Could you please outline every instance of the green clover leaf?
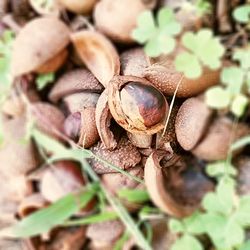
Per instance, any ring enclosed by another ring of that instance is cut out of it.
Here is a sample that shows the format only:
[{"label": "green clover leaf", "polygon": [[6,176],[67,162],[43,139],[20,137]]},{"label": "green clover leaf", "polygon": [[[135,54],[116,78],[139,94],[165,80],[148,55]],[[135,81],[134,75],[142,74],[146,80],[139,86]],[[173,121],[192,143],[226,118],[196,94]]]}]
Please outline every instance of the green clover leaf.
[{"label": "green clover leaf", "polygon": [[250,5],[248,4],[244,4],[246,5],[243,5],[237,8],[233,11],[233,16],[235,20],[241,23],[245,23],[246,24],[250,22]]},{"label": "green clover leaf", "polygon": [[200,64],[196,56],[192,54],[187,52],[184,52],[176,56],[175,62],[175,66],[177,70],[184,73],[186,77],[191,78],[197,78],[201,75],[202,71],[201,65]]},{"label": "green clover leaf", "polygon": [[181,29],[181,25],[176,21],[175,16],[172,10],[168,8],[162,8],[158,11],[155,22],[153,14],[151,11],[146,11],[139,15],[137,22],[137,27],[132,31],[132,36],[137,42],[141,44],[145,44],[144,49],[147,55],[151,57],[156,57],[163,53],[168,54],[174,50],[176,42],[175,41],[174,36],[180,33]]},{"label": "green clover leaf", "polygon": [[172,245],[171,250],[203,250],[203,247],[199,241],[193,236],[186,234],[180,238]]},{"label": "green clover leaf", "polygon": [[177,233],[183,233],[185,229],[184,226],[181,221],[180,221],[176,219],[171,218],[169,221],[168,225],[170,230],[172,231],[170,232]]},{"label": "green clover leaf", "polygon": [[229,105],[231,101],[232,96],[231,96],[230,92],[220,86],[215,86],[217,87],[212,87],[208,89],[205,93],[205,100],[207,105],[212,108],[220,109],[227,108]]},{"label": "green clover leaf", "polygon": [[209,176],[214,177],[220,177],[224,175],[226,173],[232,176],[236,176],[237,172],[236,168],[231,164],[226,162],[227,161],[219,161],[212,163],[208,164],[206,168],[206,172]]},{"label": "green clover leaf", "polygon": [[244,114],[246,108],[249,102],[248,98],[244,95],[242,94],[238,94],[233,100],[233,101],[230,108],[231,111],[235,116],[240,117]]},{"label": "green clover leaf", "polygon": [[183,222],[188,233],[193,234],[200,234],[205,233],[205,231],[203,221],[203,214],[202,214],[198,212],[194,212],[192,215],[184,219],[183,218]]},{"label": "green clover leaf", "polygon": [[240,201],[239,206],[236,212],[235,213],[235,217],[237,221],[240,225],[249,227],[250,223],[250,212],[249,214],[250,208],[250,197],[249,195],[245,195],[240,198]]},{"label": "green clover leaf", "polygon": [[240,64],[241,68],[245,69],[249,69],[250,67],[250,47],[246,48],[248,49],[240,49],[235,51],[233,55],[233,59],[240,62]]}]

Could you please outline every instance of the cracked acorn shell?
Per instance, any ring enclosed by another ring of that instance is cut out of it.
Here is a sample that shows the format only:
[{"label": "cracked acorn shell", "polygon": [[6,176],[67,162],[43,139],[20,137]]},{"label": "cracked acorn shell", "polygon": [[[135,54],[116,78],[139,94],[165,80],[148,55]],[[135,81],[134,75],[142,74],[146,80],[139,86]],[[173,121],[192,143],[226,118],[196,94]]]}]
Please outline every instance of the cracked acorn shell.
[{"label": "cracked acorn shell", "polygon": [[175,122],[175,126],[176,136],[178,141],[182,148],[186,150],[190,150],[194,148],[203,136],[206,129],[208,127],[210,118],[211,118],[212,112],[203,101],[197,98],[189,98],[182,104],[177,114]]},{"label": "cracked acorn shell", "polygon": [[94,19],[97,29],[115,41],[125,43],[129,43],[134,42],[131,35],[133,30],[137,24],[137,19],[140,14],[144,11],[148,10],[153,9],[156,4],[155,0],[144,1],[142,0],[121,0],[117,1],[109,0],[101,0],[96,4],[94,12]]},{"label": "cracked acorn shell", "polygon": [[164,156],[166,156],[166,152],[162,153],[155,151],[149,156],[146,162],[144,172],[144,177],[146,186],[149,193],[154,203],[162,210],[166,213],[179,218],[185,217],[192,214],[197,207],[194,205],[186,204],[184,205],[178,202],[174,197],[171,191],[167,189],[166,183],[165,177],[166,178],[164,171],[164,167],[161,167],[160,163]]},{"label": "cracked acorn shell", "polygon": [[[31,21],[23,27],[19,33],[14,41],[13,45],[13,49],[11,65],[11,71],[13,76],[17,76],[34,71],[35,71],[44,65],[49,61],[52,66],[51,60],[63,51],[66,47],[70,41],[69,36],[70,31],[66,25],[58,19],[50,17],[40,17],[42,18],[37,18]],[[59,68],[50,68],[49,71],[55,71]],[[53,66],[61,66],[64,61]],[[65,59],[64,55],[61,59]],[[48,29],[48,27],[54,27],[52,28]]]},{"label": "cracked acorn shell", "polygon": [[95,117],[98,133],[102,142],[108,150],[109,149],[115,149],[117,145],[117,141],[115,139],[114,135],[110,129],[111,122],[112,116],[109,109],[108,102],[108,89],[105,89],[100,96],[97,103]]},{"label": "cracked acorn shell", "polygon": [[157,89],[148,81],[143,78],[136,77],[132,76],[115,76],[110,82],[108,89],[108,100],[110,111],[113,117],[118,124],[130,133],[145,134],[150,135],[156,133],[161,130],[164,126],[165,119],[167,115],[169,108],[168,104],[163,94]]},{"label": "cracked acorn shell", "polygon": [[85,30],[71,34],[71,39],[78,54],[81,59],[87,67],[99,81],[104,87],[107,87],[109,82],[113,77],[115,75],[119,74],[120,70],[120,63],[119,56],[113,44],[102,34],[95,31]]},{"label": "cracked acorn shell", "polygon": [[57,80],[49,94],[49,99],[53,102],[57,102],[65,96],[81,92],[101,93],[103,89],[103,87],[94,76],[91,72],[86,69],[76,69],[69,71],[64,74]]},{"label": "cracked acorn shell", "polygon": [[[164,56],[160,58],[156,59],[155,63],[145,69],[144,76],[149,81],[161,91],[165,94],[172,96],[176,89],[179,82],[181,81],[177,93],[177,97],[189,97],[194,96],[200,93],[210,87],[219,83],[220,77],[220,70],[211,70],[203,66],[203,71],[201,76],[199,78],[193,79],[186,78],[183,73],[179,72],[175,69],[174,60],[175,57],[171,55],[168,56]],[[179,51],[182,52],[181,48],[174,54],[176,55]]]},{"label": "cracked acorn shell", "polygon": [[[217,117],[212,123],[209,127],[207,132],[200,142],[192,151],[192,152],[196,157],[207,161],[211,161],[222,160],[226,159],[231,143],[244,136],[249,134],[249,129],[244,123],[239,123],[236,130],[233,130],[233,122],[229,119],[225,117]],[[234,154],[238,153],[242,150],[238,150],[238,152],[234,152]]]},{"label": "cracked acorn shell", "polygon": [[[128,169],[135,166],[141,161],[141,157],[140,153],[135,146],[131,144],[131,143],[126,136],[124,136],[119,139],[116,149],[112,151],[108,150],[102,142],[98,142],[98,143],[89,149],[98,157],[124,170]],[[95,172],[99,174],[112,173],[118,172],[112,168],[110,168],[104,164],[99,161],[92,159],[91,161],[91,165]]]}]

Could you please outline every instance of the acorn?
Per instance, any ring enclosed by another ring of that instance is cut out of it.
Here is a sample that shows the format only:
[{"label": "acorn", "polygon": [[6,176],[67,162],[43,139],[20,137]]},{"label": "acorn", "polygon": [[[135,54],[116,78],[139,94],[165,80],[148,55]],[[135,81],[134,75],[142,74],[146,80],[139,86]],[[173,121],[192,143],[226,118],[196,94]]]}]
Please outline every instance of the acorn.
[{"label": "acorn", "polygon": [[[117,1],[109,0],[100,0],[96,5],[94,12],[94,17],[95,27],[103,33],[115,41],[125,43],[129,43],[133,42],[132,33],[133,29],[136,28],[138,15],[139,16],[143,11],[150,10],[154,8],[156,4],[156,0],[147,0],[149,1],[137,0],[133,1],[129,0],[121,0]],[[129,11],[123,11],[127,9],[129,6]]]},{"label": "acorn", "polygon": [[212,112],[203,101],[197,98],[189,98],[182,104],[177,114],[175,122],[175,126],[176,136],[178,141],[182,148],[186,150],[190,150],[194,148],[200,140],[204,134],[207,127],[208,127],[210,118],[211,118]]},{"label": "acorn", "polygon": [[112,115],[116,122],[126,130],[132,133],[145,134],[153,134],[161,130],[164,126],[165,119],[168,113],[168,104],[163,94],[157,89],[149,82],[142,78],[130,76],[116,76],[111,80],[109,87],[109,107]]},{"label": "acorn", "polygon": [[[69,34],[70,32],[67,26],[61,21],[56,18],[50,17],[42,17],[40,18],[36,18],[31,21],[24,26],[19,33],[14,41],[13,46],[13,50],[11,64],[11,72],[14,77],[31,72],[40,72],[44,73],[55,72],[58,68],[62,66],[67,56],[66,46],[68,45],[69,41]],[[48,29],[48,27],[53,27],[53,29]]]}]

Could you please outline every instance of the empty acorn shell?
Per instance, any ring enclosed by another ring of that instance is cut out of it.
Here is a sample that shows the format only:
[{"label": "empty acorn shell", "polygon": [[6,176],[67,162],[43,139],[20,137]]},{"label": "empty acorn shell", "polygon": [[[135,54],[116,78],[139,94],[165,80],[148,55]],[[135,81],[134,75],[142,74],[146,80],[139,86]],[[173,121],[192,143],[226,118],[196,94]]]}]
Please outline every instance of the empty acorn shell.
[{"label": "empty acorn shell", "polygon": [[168,214],[177,217],[184,217],[190,215],[196,208],[189,206],[184,206],[175,201],[170,192],[165,187],[165,183],[164,174],[160,165],[160,162],[163,156],[158,154],[156,150],[149,157],[146,163],[144,171],[144,177],[146,186],[149,193],[154,203],[161,209]]},{"label": "empty acorn shell", "polygon": [[[114,40],[119,42],[128,43],[133,42],[132,36],[132,32],[134,28],[136,28],[138,16],[144,11],[155,8],[154,7],[157,1],[153,0],[146,1],[140,0],[133,1],[129,0],[121,0],[117,1],[109,0],[100,0],[96,5],[94,12],[94,18],[95,24],[98,30],[99,30],[106,35]],[[129,10],[126,9],[129,8]]]},{"label": "empty acorn shell", "polygon": [[[204,137],[192,151],[193,154],[197,157],[204,160],[209,161],[223,160],[227,158],[228,151],[230,147],[231,143],[232,143],[241,137],[245,136],[249,133],[249,129],[245,124],[241,123],[237,124],[237,129],[233,131],[233,122],[229,119],[225,117],[217,117],[212,123],[209,127]],[[238,152],[234,152],[236,155],[240,150]]]},{"label": "empty acorn shell", "polygon": [[137,134],[133,134],[129,132],[127,132],[127,135],[129,139],[133,145],[139,148],[150,148],[152,143],[152,135]]},{"label": "empty acorn shell", "polygon": [[176,89],[180,81],[180,84],[177,93],[177,97],[190,97],[198,94],[210,87],[219,83],[220,75],[220,70],[211,70],[207,68],[203,68],[202,74],[199,78],[193,79],[186,78],[183,73],[179,72],[175,69],[174,61],[172,56],[166,56],[163,60],[164,64],[156,63],[152,65],[145,69],[144,76],[147,79],[157,88],[165,94],[172,96]]},{"label": "empty acorn shell", "polygon": [[100,96],[97,103],[96,110],[96,114],[95,120],[96,118],[96,124],[99,135],[102,142],[108,150],[109,149],[115,149],[117,145],[117,143],[114,137],[114,135],[110,129],[112,115],[111,115],[108,104],[108,89],[105,89],[101,95]]},{"label": "empty acorn shell", "polygon": [[119,56],[116,49],[110,41],[104,36],[100,33],[94,31],[84,30],[71,35],[71,39],[77,52],[82,60],[89,69],[98,80],[102,83],[105,88],[113,76],[119,74],[120,70],[120,65]]},{"label": "empty acorn shell", "polygon": [[[141,158],[141,156],[139,152],[136,147],[131,144],[127,137],[123,136],[119,141],[116,148],[112,151],[108,150],[102,142],[99,142],[91,148],[91,151],[96,155],[102,159],[124,170],[128,169],[135,166],[140,162]],[[117,170],[113,169],[110,167],[99,161],[95,160],[91,160],[91,165],[95,172],[99,174],[117,172]]]},{"label": "empty acorn shell", "polygon": [[97,1],[98,0],[59,0],[59,3],[68,10],[75,13],[80,14],[87,14],[91,12],[95,5]]},{"label": "empty acorn shell", "polygon": [[[11,71],[13,76],[18,76],[30,72],[34,71],[43,65],[57,55],[64,49],[65,49],[69,42],[69,30],[67,26],[62,22],[56,18],[48,17],[43,17],[34,19],[24,26],[19,33],[14,41],[13,45],[13,49],[11,65]],[[54,27],[52,28],[48,29],[48,27]]]},{"label": "empty acorn shell", "polygon": [[94,76],[91,72],[86,69],[75,69],[70,71],[69,71],[62,75],[57,81],[53,87],[49,94],[49,98],[52,102],[56,102],[58,101],[62,98],[68,95],[81,92],[83,91],[88,92],[93,92],[98,93],[102,92],[103,88],[103,87]]},{"label": "empty acorn shell", "polygon": [[167,115],[169,107],[167,102],[163,94],[159,91],[149,82],[143,78],[136,77],[132,76],[115,76],[110,82],[108,90],[108,101],[110,110],[113,117],[118,124],[126,130],[132,133],[144,134],[148,134],[148,135],[156,133],[161,130],[164,126],[165,119]]},{"label": "empty acorn shell", "polygon": [[182,148],[186,150],[190,150],[194,148],[197,144],[204,134],[205,130],[209,124],[209,119],[211,118],[212,112],[203,101],[197,98],[189,98],[182,104],[178,112],[175,123],[175,128],[177,139]]}]

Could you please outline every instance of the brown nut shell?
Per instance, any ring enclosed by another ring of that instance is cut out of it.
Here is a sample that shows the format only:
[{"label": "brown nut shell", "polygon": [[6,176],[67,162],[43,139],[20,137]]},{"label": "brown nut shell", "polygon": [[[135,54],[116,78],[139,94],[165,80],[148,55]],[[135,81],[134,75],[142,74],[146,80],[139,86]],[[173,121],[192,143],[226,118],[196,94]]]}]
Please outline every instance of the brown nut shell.
[{"label": "brown nut shell", "polygon": [[132,33],[133,29],[136,28],[138,16],[144,11],[154,8],[156,1],[154,0],[145,1],[139,0],[134,1],[128,0],[121,0],[117,1],[109,0],[102,0],[97,3],[94,12],[94,19],[96,27],[102,32],[109,37],[116,41],[125,43],[129,43],[133,42]]},{"label": "brown nut shell", "polygon": [[63,102],[68,112],[72,113],[77,112],[82,110],[82,108],[95,107],[99,99],[99,97],[100,95],[96,93],[86,92],[81,92],[79,93],[71,94],[63,98]]},{"label": "brown nut shell", "polygon": [[186,150],[190,150],[194,148],[202,137],[205,131],[208,126],[209,120],[211,118],[212,112],[207,106],[204,102],[197,98],[189,98],[182,104],[179,110],[176,118],[175,125],[176,136],[178,141],[182,148]]},{"label": "brown nut shell", "polygon": [[58,101],[62,98],[68,95],[81,92],[83,91],[100,93],[103,89],[103,87],[94,76],[91,72],[85,69],[75,69],[70,71],[69,71],[62,75],[55,84],[49,94],[49,98],[52,102],[56,102]]},{"label": "brown nut shell", "polygon": [[24,198],[18,207],[18,212],[17,210],[18,215],[22,218],[29,215],[34,212],[45,207],[48,203],[40,193],[33,193],[33,194]]},{"label": "brown nut shell", "polygon": [[95,144],[99,139],[99,136],[96,125],[95,116],[96,109],[93,107],[86,107],[88,108],[83,108],[81,111],[81,126],[79,142],[78,143],[85,148],[88,148]]},{"label": "brown nut shell", "polygon": [[48,103],[42,102],[38,102],[31,105],[31,111],[36,124],[38,129],[39,129],[43,132],[55,138],[62,138],[61,133],[63,133],[63,126],[65,118],[63,113],[56,107]]},{"label": "brown nut shell", "polygon": [[49,3],[44,5],[44,2],[42,2],[42,3],[36,0],[29,0],[29,3],[34,10],[39,14],[41,15],[48,16],[59,17],[61,8],[59,5],[57,0],[55,1],[47,2]]},{"label": "brown nut shell", "polygon": [[111,121],[112,116],[111,115],[108,104],[108,89],[105,89],[100,96],[97,103],[95,116],[97,129],[101,140],[107,149],[115,149],[117,145],[117,143],[114,137],[114,135],[110,129]]},{"label": "brown nut shell", "polygon": [[[164,126],[165,116],[166,118],[169,109],[168,104],[165,98],[162,93],[157,90],[152,84],[143,78],[132,76],[115,76],[110,82],[108,90],[108,100],[110,111],[113,117],[118,124],[130,133],[145,134],[150,135],[156,133],[161,130]],[[126,94],[124,91],[124,96],[120,95],[123,91],[127,84],[134,83],[140,86],[137,93],[131,89],[130,93]],[[143,89],[142,85],[146,88],[147,95],[144,95]],[[138,96],[146,98],[137,100]],[[134,99],[135,102],[131,102],[130,98]],[[156,120],[161,120],[157,123],[155,123]],[[132,103],[132,106],[127,104]],[[151,111],[147,112],[149,108]],[[128,116],[129,113],[132,116]],[[124,99],[124,104],[122,103]],[[150,97],[150,100],[147,98]],[[136,107],[133,105],[137,105]]]},{"label": "brown nut shell", "polygon": [[144,72],[146,68],[146,67],[150,66],[149,60],[144,51],[142,48],[135,48],[126,51],[122,53],[120,57],[121,63],[121,75],[130,75],[132,76],[143,77]]},{"label": "brown nut shell", "polygon": [[120,70],[120,65],[119,56],[115,48],[111,42],[104,36],[100,33],[94,31],[84,30],[71,35],[71,39],[77,52],[82,60],[89,69],[100,82],[106,87],[113,76],[119,74]]},{"label": "brown nut shell", "polygon": [[68,10],[74,13],[81,14],[87,14],[91,12],[95,5],[97,1],[98,0],[59,0],[60,4]]},{"label": "brown nut shell", "polygon": [[174,61],[170,56],[165,58],[164,65],[158,64],[154,64],[146,69],[143,76],[147,79],[166,95],[173,95],[176,89],[179,82],[181,82],[178,89],[177,93],[177,97],[190,97],[198,94],[210,87],[219,83],[220,75],[220,70],[211,70],[207,68],[203,68],[203,72],[201,76],[195,79],[191,79],[184,77],[183,73],[179,72],[175,69]]},{"label": "brown nut shell", "polygon": [[54,72],[58,70],[64,63],[65,62],[68,55],[68,53],[67,49],[64,49],[61,51],[56,55],[52,58],[47,61],[42,65],[38,67],[35,71],[36,73],[43,74]]},{"label": "brown nut shell", "polygon": [[[119,141],[116,149],[112,151],[108,150],[103,143],[99,142],[94,146],[91,149],[92,152],[100,158],[124,170],[128,169],[135,166],[140,162],[141,158],[141,156],[139,152],[136,147],[132,145],[130,141],[124,135]],[[91,165],[95,172],[99,174],[110,173],[117,172],[117,171],[96,160],[91,160]]]},{"label": "brown nut shell", "polygon": [[6,120],[1,121],[3,127],[4,137],[4,141],[2,146],[0,150],[0,160],[1,162],[0,167],[0,171],[2,175],[10,177],[24,175],[38,166],[39,160],[36,149],[34,145],[31,141],[22,144],[21,141],[25,138],[26,132],[26,119],[22,116],[14,119]]},{"label": "brown nut shell", "polygon": [[[223,160],[227,158],[228,151],[230,147],[231,143],[244,136],[249,134],[249,128],[244,124],[240,123],[237,125],[237,129],[233,131],[233,123],[230,119],[223,117],[217,117],[209,127],[207,133],[197,146],[191,152],[197,157],[204,160],[209,161]],[[233,152],[236,153],[238,152]]]},{"label": "brown nut shell", "polygon": [[74,192],[81,188],[85,183],[80,167],[76,163],[69,161],[60,161],[55,163],[51,166],[47,168],[41,179],[40,188],[41,193],[47,201],[53,202],[59,199],[69,193]]},{"label": "brown nut shell", "polygon": [[[13,76],[18,76],[35,70],[46,62],[51,59],[55,56],[67,46],[69,42],[69,30],[67,26],[62,22],[56,18],[48,17],[43,17],[34,19],[30,22],[24,26],[16,38],[13,45],[13,49],[11,67],[11,71]],[[48,29],[48,27],[54,27],[52,28]]]},{"label": "brown nut shell", "polygon": [[184,206],[180,204],[176,201],[174,199],[166,188],[164,182],[165,182],[163,173],[162,168],[160,165],[160,161],[162,157],[158,155],[156,151],[149,156],[149,157],[146,163],[144,171],[144,177],[146,186],[149,193],[154,203],[161,209],[168,214],[169,214],[176,217],[184,217],[189,215],[193,212],[195,208],[188,206]]},{"label": "brown nut shell", "polygon": [[150,148],[152,143],[152,139],[153,139],[152,135],[137,134],[133,134],[129,132],[127,132],[127,135],[129,139],[133,145],[139,148]]}]

